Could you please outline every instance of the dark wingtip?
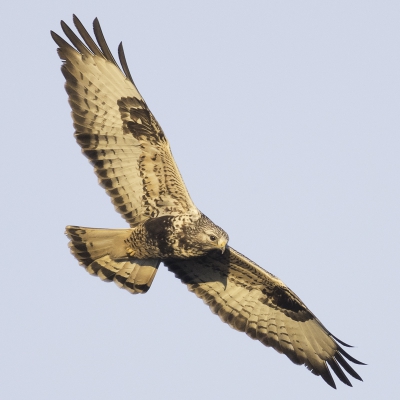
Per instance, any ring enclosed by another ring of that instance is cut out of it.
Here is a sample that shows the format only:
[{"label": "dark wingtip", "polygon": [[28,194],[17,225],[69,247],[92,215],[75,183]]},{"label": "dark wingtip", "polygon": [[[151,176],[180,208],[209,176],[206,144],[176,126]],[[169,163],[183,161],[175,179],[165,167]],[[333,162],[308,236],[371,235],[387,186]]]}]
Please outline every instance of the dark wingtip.
[{"label": "dark wingtip", "polygon": [[133,83],[134,83],[128,66],[127,63],[124,51],[122,42],[121,41],[118,47],[118,54],[121,65],[124,72],[127,78]]},{"label": "dark wingtip", "polygon": [[352,385],[348,378],[340,367],[340,366],[336,359],[332,358],[334,359],[331,359],[327,360],[328,365],[330,366],[333,371],[342,382],[347,385],[351,387],[352,387]]},{"label": "dark wingtip", "polygon": [[62,47],[69,48],[75,51],[75,50],[72,46],[56,33],[54,31],[50,31],[51,35],[52,38],[59,47],[60,48],[64,48]]},{"label": "dark wingtip", "polygon": [[119,67],[114,58],[108,46],[101,28],[98,18],[96,17],[93,21],[93,28],[95,36],[100,47],[106,59],[111,62],[116,66],[119,68]]},{"label": "dark wingtip", "polygon": [[325,368],[321,369],[317,372],[311,372],[318,374],[316,375],[320,375],[326,383],[334,389],[336,389],[336,385],[331,373],[325,362],[324,367]]},{"label": "dark wingtip", "polygon": [[330,334],[332,337],[333,338],[338,342],[344,346],[346,347],[353,348],[354,346],[348,344],[339,339],[335,336],[331,334]]},{"label": "dark wingtip", "polygon": [[102,31],[101,28],[101,26],[98,18],[96,17],[93,21],[93,30],[96,31],[96,30],[98,31]]},{"label": "dark wingtip", "polygon": [[337,352],[335,356],[336,361],[345,369],[347,373],[348,373],[354,378],[358,380],[362,381],[362,379],[358,374],[347,362],[339,352]]},{"label": "dark wingtip", "polygon": [[103,54],[82,23],[76,15],[74,13],[73,18],[73,22],[76,28],[89,49],[94,54],[100,57],[104,58]]},{"label": "dark wingtip", "polygon": [[[339,343],[347,347],[354,347],[345,343],[333,335],[331,334],[329,335],[336,341],[337,349],[336,353],[333,358],[329,359],[325,362],[326,370],[329,370],[326,365],[328,365],[339,379],[345,384],[350,387],[353,386],[348,378],[342,369],[342,368],[351,376],[359,381],[363,381],[356,371],[349,365],[346,359],[358,365],[366,365],[348,354],[339,344]],[[336,389],[336,385],[334,386],[331,384],[333,380],[332,377],[327,374],[326,371],[318,371],[321,373],[321,377],[332,387]]]},{"label": "dark wingtip", "polygon": [[58,34],[51,30],[50,29],[50,33],[53,40],[58,44],[59,39],[62,39]]},{"label": "dark wingtip", "polygon": [[353,357],[349,355],[346,351],[337,344],[338,352],[348,359],[350,361],[356,364],[361,365],[368,365],[364,363],[359,361]]},{"label": "dark wingtip", "polygon": [[335,383],[333,379],[333,377],[331,381],[330,379],[325,377],[326,376],[321,375],[321,376],[326,383],[331,387],[336,390],[337,388]]}]

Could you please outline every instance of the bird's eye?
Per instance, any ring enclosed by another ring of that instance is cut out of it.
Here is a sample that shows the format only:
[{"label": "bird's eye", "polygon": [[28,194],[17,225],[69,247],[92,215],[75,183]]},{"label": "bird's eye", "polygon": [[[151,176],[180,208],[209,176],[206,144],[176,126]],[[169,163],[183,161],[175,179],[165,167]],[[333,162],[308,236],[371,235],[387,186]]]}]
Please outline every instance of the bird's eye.
[{"label": "bird's eye", "polygon": [[217,239],[214,235],[210,235],[209,237],[211,241],[215,241]]}]

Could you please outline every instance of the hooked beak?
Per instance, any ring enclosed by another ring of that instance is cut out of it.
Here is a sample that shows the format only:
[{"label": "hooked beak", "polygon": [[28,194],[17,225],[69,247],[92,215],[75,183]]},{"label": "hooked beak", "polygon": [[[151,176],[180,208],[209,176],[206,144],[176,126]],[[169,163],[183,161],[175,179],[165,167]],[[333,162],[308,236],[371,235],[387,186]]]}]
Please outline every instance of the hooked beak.
[{"label": "hooked beak", "polygon": [[226,248],[227,242],[227,240],[225,239],[220,239],[219,244],[218,242],[218,246],[221,250],[222,255],[223,254]]}]

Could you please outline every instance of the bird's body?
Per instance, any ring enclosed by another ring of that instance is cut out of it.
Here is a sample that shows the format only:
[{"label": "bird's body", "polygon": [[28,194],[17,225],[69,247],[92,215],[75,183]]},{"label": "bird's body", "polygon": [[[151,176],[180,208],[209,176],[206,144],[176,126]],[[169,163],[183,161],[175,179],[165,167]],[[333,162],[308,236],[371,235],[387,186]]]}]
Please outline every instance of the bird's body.
[{"label": "bird's body", "polygon": [[362,380],[345,359],[361,365],[339,345],[348,346],[332,335],[306,306],[283,282],[229,246],[227,233],[198,210],[191,199],[173,157],[164,133],[137,89],[129,71],[121,43],[118,51],[122,70],[118,66],[107,45],[97,19],[93,22],[97,44],[74,15],[74,23],[84,42],[62,21],[62,28],[74,47],[52,31],[52,37],[58,45],[58,54],[63,61],[62,70],[74,121],[75,137],[83,152],[93,166],[101,184],[109,195],[116,209],[131,226],[126,229],[103,229],[68,226],[65,231],[70,240],[71,251],[88,272],[106,281],[111,281],[134,294],[148,292],[161,262],[185,284],[231,327],[285,354],[296,364],[303,364],[316,375],[320,375],[331,386],[336,387],[329,368],[347,385],[352,386],[343,369],[354,378]]},{"label": "bird's body", "polygon": [[[224,250],[228,240],[228,236],[221,228],[217,226],[207,217],[203,214],[182,214],[175,216],[165,216],[153,218],[141,223],[136,227],[132,229],[132,232],[125,242],[132,251],[130,255],[141,259],[152,258],[158,258],[162,259],[175,258],[183,259],[187,258],[205,256],[210,250]],[[210,237],[215,238],[211,241]]]}]

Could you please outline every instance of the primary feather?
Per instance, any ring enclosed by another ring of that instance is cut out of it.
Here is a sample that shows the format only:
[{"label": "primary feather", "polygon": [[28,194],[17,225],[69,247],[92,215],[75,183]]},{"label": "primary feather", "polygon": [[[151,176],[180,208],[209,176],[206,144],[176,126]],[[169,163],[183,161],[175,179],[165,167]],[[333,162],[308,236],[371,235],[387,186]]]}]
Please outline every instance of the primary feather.
[{"label": "primary feather", "polygon": [[362,364],[344,351],[340,344],[347,346],[329,332],[297,296],[281,281],[227,245],[228,235],[197,209],[190,197],[173,157],[164,133],[133,82],[121,43],[118,50],[122,71],[108,47],[97,18],[93,24],[97,44],[75,15],[73,21],[83,41],[62,21],[60,25],[73,46],[52,31],[53,38],[58,45],[58,54],[63,61],[62,72],[66,80],[65,86],[72,111],[76,140],[93,166],[100,183],[110,197],[116,209],[130,225],[129,229],[99,229],[68,226],[66,230],[72,253],[89,273],[99,276],[102,280],[111,281],[133,293],[144,293],[149,289],[161,262],[210,307],[212,311],[233,328],[284,354],[296,364],[303,364],[313,373],[322,377],[330,386],[335,387],[330,368],[347,386],[351,384],[343,369],[354,378],[362,380],[347,361]]}]

